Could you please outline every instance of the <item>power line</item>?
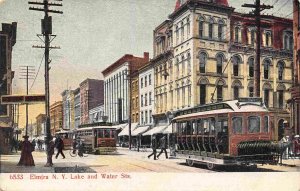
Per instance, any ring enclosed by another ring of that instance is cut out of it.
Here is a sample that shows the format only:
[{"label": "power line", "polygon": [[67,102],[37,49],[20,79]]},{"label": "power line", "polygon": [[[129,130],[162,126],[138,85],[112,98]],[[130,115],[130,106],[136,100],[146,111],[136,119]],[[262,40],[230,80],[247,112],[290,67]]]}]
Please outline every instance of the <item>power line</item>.
[{"label": "power line", "polygon": [[31,90],[35,82],[40,70],[42,63],[44,59],[45,54],[44,53],[40,63],[38,70],[35,77],[31,86],[30,89]]}]

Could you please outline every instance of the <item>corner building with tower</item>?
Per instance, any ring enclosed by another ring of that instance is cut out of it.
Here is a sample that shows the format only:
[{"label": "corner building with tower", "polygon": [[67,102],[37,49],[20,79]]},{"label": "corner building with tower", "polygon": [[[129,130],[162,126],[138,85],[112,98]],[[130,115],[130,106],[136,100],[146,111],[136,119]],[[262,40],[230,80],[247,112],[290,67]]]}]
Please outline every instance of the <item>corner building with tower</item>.
[{"label": "corner building with tower", "polygon": [[[154,30],[153,38],[154,55],[151,61],[154,68],[154,89],[155,111],[153,115],[156,126],[165,123],[169,123],[175,112],[185,109],[209,103],[254,96],[254,75],[256,32],[255,17],[235,12],[234,8],[230,7],[227,0],[189,0],[183,1],[177,0],[174,12],[169,15],[168,19],[161,24]],[[293,65],[293,24],[291,19],[261,15],[261,31],[260,84],[261,95],[268,109],[275,112],[275,131],[273,137],[276,141],[281,138],[284,134],[293,131],[290,126],[284,129],[283,125],[284,121],[290,121],[289,104],[291,96],[288,89],[292,87]]]}]

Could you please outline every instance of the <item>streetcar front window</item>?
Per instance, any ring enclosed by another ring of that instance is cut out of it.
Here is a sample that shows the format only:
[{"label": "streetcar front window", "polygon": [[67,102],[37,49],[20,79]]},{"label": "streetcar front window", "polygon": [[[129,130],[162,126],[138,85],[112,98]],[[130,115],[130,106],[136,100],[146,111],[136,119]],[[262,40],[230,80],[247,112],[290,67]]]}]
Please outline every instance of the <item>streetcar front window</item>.
[{"label": "streetcar front window", "polygon": [[232,123],[233,133],[236,134],[242,134],[243,121],[242,117],[233,117],[232,119]]},{"label": "streetcar front window", "polygon": [[260,131],[260,117],[256,116],[252,116],[248,117],[248,132],[251,133],[259,133]]},{"label": "streetcar front window", "polygon": [[104,138],[110,138],[110,131],[108,130],[104,130]]}]

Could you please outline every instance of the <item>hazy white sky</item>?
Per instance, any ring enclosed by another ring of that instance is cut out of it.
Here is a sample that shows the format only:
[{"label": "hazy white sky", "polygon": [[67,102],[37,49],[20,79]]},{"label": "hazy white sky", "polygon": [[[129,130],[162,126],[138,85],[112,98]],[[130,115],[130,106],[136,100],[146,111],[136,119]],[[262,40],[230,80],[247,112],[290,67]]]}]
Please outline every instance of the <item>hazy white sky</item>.
[{"label": "hazy white sky", "polygon": [[[51,63],[50,78],[51,102],[52,103],[61,99],[60,93],[68,87],[74,88],[78,87],[80,82],[87,78],[91,78],[102,79],[101,71],[125,54],[132,54],[138,56],[143,56],[143,52],[150,52],[150,57],[152,54],[152,36],[153,29],[166,19],[169,14],[174,10],[176,0],[63,0],[63,7],[53,7],[52,9],[62,10],[65,14],[52,14],[53,18],[53,34],[57,35],[56,39],[52,42],[53,46],[60,46],[61,50],[52,50],[50,53]],[[13,68],[16,72],[14,82],[13,93],[25,94],[25,81],[19,79],[19,66],[24,65],[35,66],[36,74],[42,60],[42,63],[36,80],[29,93],[44,93],[44,70],[43,49],[33,49],[31,45],[41,45],[42,43],[36,35],[41,32],[41,26],[40,21],[43,16],[43,12],[33,11],[29,10],[28,0],[0,0],[0,23],[5,23],[18,22],[17,33],[17,42],[13,49],[13,57],[12,62]],[[263,12],[280,16],[286,16],[292,13],[292,0],[261,0],[262,3],[273,5],[275,2],[274,9]],[[229,0],[229,4],[239,12],[248,11],[251,9],[241,9],[242,3],[253,3],[255,0]],[[43,112],[43,107],[36,107],[30,106],[35,113]]]}]

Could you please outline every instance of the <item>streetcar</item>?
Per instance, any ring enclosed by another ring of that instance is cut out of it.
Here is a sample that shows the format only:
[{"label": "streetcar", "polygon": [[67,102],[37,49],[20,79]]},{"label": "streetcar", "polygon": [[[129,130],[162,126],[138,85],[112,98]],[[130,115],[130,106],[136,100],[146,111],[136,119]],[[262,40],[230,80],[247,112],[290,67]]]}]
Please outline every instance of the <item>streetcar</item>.
[{"label": "streetcar", "polygon": [[274,114],[268,111],[260,98],[241,98],[238,100],[227,101],[199,106],[189,109],[178,111],[172,121],[172,130],[176,137],[176,143],[175,152],[177,158],[186,159],[186,163],[191,167],[195,163],[206,163],[208,168],[212,169],[220,165],[249,165],[262,163],[263,164],[277,164],[279,157],[277,144],[273,141],[274,126],[273,126]]},{"label": "streetcar", "polygon": [[74,131],[68,130],[61,130],[57,132],[56,131],[55,135],[61,137],[63,141],[64,145],[64,149],[68,150],[71,149],[72,149],[73,145],[72,147],[74,137],[75,135],[74,136]]},{"label": "streetcar", "polygon": [[83,141],[85,149],[91,153],[99,154],[115,152],[116,150],[116,140],[117,136],[116,132],[116,128],[111,126],[96,126],[94,127],[86,127],[80,128],[75,131],[75,138],[79,138]]}]

